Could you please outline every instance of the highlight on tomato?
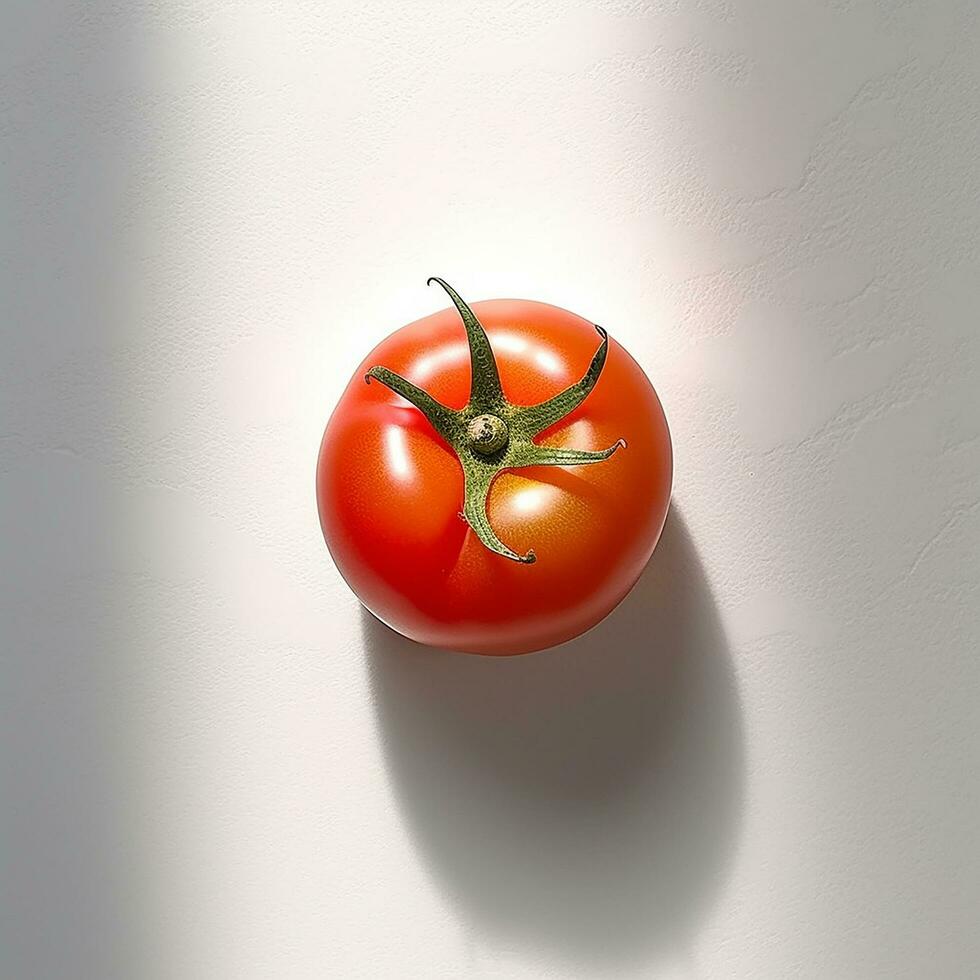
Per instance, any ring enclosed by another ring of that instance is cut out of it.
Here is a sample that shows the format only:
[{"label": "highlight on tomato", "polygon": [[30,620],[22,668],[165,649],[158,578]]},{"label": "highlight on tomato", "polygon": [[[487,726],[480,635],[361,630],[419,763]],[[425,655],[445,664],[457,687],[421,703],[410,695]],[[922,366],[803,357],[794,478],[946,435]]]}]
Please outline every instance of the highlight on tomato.
[{"label": "highlight on tomato", "polygon": [[544,302],[493,300],[468,305],[446,281],[431,278],[447,292],[454,306],[401,328],[370,352],[348,385],[325,428],[318,459],[315,489],[324,539],[341,574],[366,608],[389,627],[420,643],[462,652],[496,655],[527,653],[566,642],[597,624],[629,593],[653,552],[667,516],[672,478],[672,448],[666,420],[656,392],[637,362],[598,325]]}]

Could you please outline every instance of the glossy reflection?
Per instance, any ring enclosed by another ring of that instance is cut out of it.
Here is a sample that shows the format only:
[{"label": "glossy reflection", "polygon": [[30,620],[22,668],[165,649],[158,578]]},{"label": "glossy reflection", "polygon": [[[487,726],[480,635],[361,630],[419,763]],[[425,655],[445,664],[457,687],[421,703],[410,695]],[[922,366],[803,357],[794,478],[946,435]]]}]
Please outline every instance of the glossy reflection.
[{"label": "glossy reflection", "polygon": [[468,370],[469,358],[469,352],[465,341],[452,344],[446,344],[439,348],[423,353],[415,359],[409,361],[405,370],[405,375],[416,384],[423,386],[429,383],[433,378],[449,369],[464,367]]},{"label": "glossy reflection", "polygon": [[511,479],[519,484],[517,489],[511,489],[511,493],[498,505],[504,515],[511,514],[519,518],[540,517],[553,507],[560,492],[555,487],[512,474]]},{"label": "glossy reflection", "polygon": [[491,336],[491,342],[495,349],[515,355],[523,361],[529,369],[535,369],[552,378],[562,378],[564,371],[562,361],[552,350],[545,346],[536,343],[531,339],[509,331],[496,331]]},{"label": "glossy reflection", "polygon": [[400,482],[410,481],[414,474],[414,469],[409,452],[405,430],[398,426],[387,426],[384,431],[384,454],[390,473]]}]

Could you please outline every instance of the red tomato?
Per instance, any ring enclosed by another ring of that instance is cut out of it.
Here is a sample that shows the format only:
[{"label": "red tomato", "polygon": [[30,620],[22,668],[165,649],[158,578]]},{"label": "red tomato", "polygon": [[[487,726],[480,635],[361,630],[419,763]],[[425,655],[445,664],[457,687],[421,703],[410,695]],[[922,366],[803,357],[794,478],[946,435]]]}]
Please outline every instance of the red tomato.
[{"label": "red tomato", "polygon": [[[450,409],[464,409],[471,394],[470,352],[458,309],[451,308],[414,322],[392,334],[369,354],[348,385],[324,432],[317,466],[317,500],[323,536],[342,575],[364,605],[388,626],[421,643],[466,652],[501,655],[526,653],[568,641],[601,621],[629,592],[652,554],[666,518],[672,479],[671,442],[661,403],[641,367],[612,339],[596,385],[572,413],[534,437],[535,445],[597,451],[625,440],[627,447],[595,465],[540,465],[498,472],[486,497],[486,514],[493,533],[514,552],[515,561],[491,550],[464,519],[464,472],[460,457],[420,410],[381,383],[365,384],[365,373],[377,364],[396,372]],[[504,397],[514,406],[537,405],[583,379],[600,343],[596,325],[563,309],[531,301],[493,300],[472,305],[495,356]]]}]

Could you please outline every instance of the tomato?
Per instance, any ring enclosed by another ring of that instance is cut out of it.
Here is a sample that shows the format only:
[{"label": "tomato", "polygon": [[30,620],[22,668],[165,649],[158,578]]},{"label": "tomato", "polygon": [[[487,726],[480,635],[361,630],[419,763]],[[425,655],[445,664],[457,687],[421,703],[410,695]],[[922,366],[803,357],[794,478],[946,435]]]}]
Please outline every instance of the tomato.
[{"label": "tomato", "polygon": [[672,479],[671,441],[661,404],[646,375],[633,358],[590,321],[551,305],[522,300],[491,300],[468,305],[439,279],[455,306],[407,325],[384,340],[365,359],[344,392],[324,431],[317,466],[317,502],[324,539],[343,577],[367,609],[393,629],[421,643],[463,652],[500,655],[526,653],[568,641],[601,621],[629,592],[652,554],[666,518]]}]

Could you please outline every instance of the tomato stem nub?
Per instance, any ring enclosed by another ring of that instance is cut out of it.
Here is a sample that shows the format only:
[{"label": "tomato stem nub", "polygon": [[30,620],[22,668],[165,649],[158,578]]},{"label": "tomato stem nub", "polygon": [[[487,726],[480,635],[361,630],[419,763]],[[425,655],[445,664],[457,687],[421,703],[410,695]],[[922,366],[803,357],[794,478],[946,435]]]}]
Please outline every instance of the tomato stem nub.
[{"label": "tomato stem nub", "polygon": [[464,493],[463,516],[484,546],[500,556],[529,565],[537,559],[532,549],[522,556],[498,540],[487,515],[487,500],[493,480],[504,470],[547,465],[585,465],[602,462],[627,445],[622,439],[603,451],[588,451],[538,445],[532,440],[541,432],[559,422],[581,405],[597,384],[608,353],[608,335],[602,327],[596,326],[601,342],[584,377],[552,398],[533,406],[519,406],[508,402],[502,391],[497,364],[486,332],[468,305],[445,280],[434,277],[427,281],[436,282],[446,291],[460,315],[467,335],[471,366],[470,402],[461,410],[450,409],[410,381],[384,367],[375,365],[366,373],[365,382],[377,380],[415,406],[456,454],[464,471]]},{"label": "tomato stem nub", "polygon": [[489,455],[503,448],[509,440],[509,432],[507,424],[500,418],[494,415],[483,414],[470,421],[467,427],[467,440],[470,447],[482,455]]}]

